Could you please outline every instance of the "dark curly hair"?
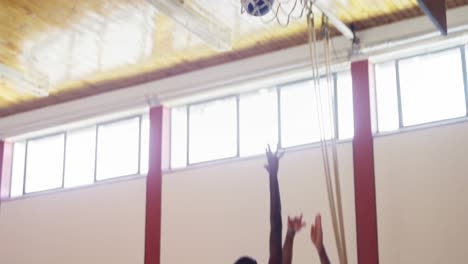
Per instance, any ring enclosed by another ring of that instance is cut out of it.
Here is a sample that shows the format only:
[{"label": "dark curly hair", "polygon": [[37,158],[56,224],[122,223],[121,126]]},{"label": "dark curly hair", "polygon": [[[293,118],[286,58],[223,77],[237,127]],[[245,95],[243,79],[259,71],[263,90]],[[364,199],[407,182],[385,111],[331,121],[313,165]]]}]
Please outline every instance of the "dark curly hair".
[{"label": "dark curly hair", "polygon": [[248,257],[242,257],[238,259],[234,264],[257,264],[257,261],[252,258]]}]

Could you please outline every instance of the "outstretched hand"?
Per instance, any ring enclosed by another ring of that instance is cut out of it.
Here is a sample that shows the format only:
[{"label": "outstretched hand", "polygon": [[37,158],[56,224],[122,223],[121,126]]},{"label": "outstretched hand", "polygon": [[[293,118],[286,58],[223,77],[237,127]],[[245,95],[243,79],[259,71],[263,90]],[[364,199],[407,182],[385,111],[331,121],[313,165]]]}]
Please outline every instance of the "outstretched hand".
[{"label": "outstretched hand", "polygon": [[270,145],[268,145],[266,151],[267,160],[267,164],[265,165],[265,169],[271,174],[276,174],[278,171],[279,165],[279,161],[284,154],[284,152],[279,153],[278,150],[279,150],[279,146],[278,144],[277,150],[273,153],[271,150]]},{"label": "outstretched hand", "polygon": [[292,218],[288,216],[288,232],[291,232],[296,233],[303,229],[302,228],[306,226],[306,224],[307,223],[303,222],[303,215],[301,214],[298,218],[297,216]]},{"label": "outstretched hand", "polygon": [[321,252],[323,249],[324,248],[323,243],[323,234],[321,220],[321,216],[319,213],[315,218],[315,225],[314,223],[311,227],[311,232],[310,234],[312,242],[315,246],[318,252]]}]

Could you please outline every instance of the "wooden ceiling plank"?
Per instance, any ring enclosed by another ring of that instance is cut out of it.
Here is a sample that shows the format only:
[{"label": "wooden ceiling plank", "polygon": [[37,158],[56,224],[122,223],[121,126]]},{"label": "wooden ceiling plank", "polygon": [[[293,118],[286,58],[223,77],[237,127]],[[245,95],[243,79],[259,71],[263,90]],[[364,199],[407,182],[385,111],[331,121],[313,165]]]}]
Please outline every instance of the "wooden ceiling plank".
[{"label": "wooden ceiling plank", "polygon": [[[217,53],[209,49],[203,43],[195,44],[188,46],[183,44],[186,31],[175,26],[168,18],[154,14],[154,24],[155,30],[152,37],[153,47],[151,54],[148,58],[113,69],[95,71],[83,77],[94,85],[88,85],[80,80],[63,80],[52,87],[54,99],[42,100],[17,94],[14,101],[1,105],[0,116],[25,110],[31,107],[44,106],[59,101],[65,101],[109,90],[122,88],[118,83],[129,83],[161,77],[227,62],[241,59],[285,48],[303,44],[307,41],[306,32],[306,23],[300,21],[291,23],[286,30],[275,23],[265,24],[259,19],[242,15],[234,19],[239,22],[239,34],[233,42],[235,46],[231,52]],[[140,13],[132,15],[132,12],[140,12],[149,8],[149,4],[144,0],[79,0],[74,7],[75,0],[66,1],[58,0],[43,1],[29,0],[9,0],[0,10],[0,39],[8,39],[12,44],[0,41],[0,62],[19,68],[25,68],[24,53],[26,43],[36,41],[39,37],[50,35],[52,31],[65,32],[76,30],[83,34],[96,33],[96,24],[104,25],[108,21],[127,22],[127,18],[118,14],[130,14],[130,16],[140,16]],[[385,0],[380,1],[370,0],[350,0],[345,4],[339,0],[334,0],[329,2],[334,14],[346,23],[355,23],[360,30],[420,15],[421,13],[417,7],[417,0]],[[468,4],[468,0],[447,0],[447,7],[457,7]],[[83,54],[79,57],[83,67],[94,62],[94,56]],[[108,48],[102,42],[103,36],[102,32],[97,32],[100,49]],[[229,7],[239,6],[238,0],[225,0]],[[232,16],[231,12],[225,11],[225,17]],[[99,89],[100,85],[104,85],[106,89]],[[5,88],[0,83],[0,90]],[[86,23],[81,22],[88,19]]]}]

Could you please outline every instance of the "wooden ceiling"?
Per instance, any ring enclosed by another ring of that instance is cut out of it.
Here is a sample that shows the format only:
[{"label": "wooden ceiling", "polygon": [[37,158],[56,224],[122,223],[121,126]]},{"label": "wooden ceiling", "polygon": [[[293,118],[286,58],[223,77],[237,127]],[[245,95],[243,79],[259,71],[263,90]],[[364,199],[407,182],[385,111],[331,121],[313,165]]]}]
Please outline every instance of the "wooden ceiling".
[{"label": "wooden ceiling", "polygon": [[[240,0],[186,0],[207,7],[216,19],[232,30],[232,50],[224,52],[217,52],[169,18],[160,13],[145,0],[0,0],[0,62],[23,73],[38,72],[48,77],[50,84],[50,95],[46,97],[38,97],[19,93],[12,82],[0,78],[0,117],[92,95],[195,70],[303,44],[307,42],[306,25],[303,19],[291,22],[288,27],[283,27],[274,22],[265,24],[261,19],[241,14]],[[353,23],[360,30],[422,15],[416,0],[329,0],[329,7],[341,20],[348,24]],[[468,4],[468,0],[446,0],[448,9]]]}]

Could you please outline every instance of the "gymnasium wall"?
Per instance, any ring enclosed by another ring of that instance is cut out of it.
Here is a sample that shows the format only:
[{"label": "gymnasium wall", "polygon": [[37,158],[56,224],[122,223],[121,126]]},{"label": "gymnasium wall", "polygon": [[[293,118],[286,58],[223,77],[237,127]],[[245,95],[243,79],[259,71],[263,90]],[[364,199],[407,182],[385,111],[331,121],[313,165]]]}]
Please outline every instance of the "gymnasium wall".
[{"label": "gymnasium wall", "polygon": [[80,189],[41,195],[2,203],[0,211],[0,264],[94,264],[111,263],[120,264],[143,263],[144,245],[145,186],[145,178],[100,185]]},{"label": "gymnasium wall", "polygon": [[[382,264],[407,263],[463,263],[468,257],[468,232],[465,226],[468,221],[468,196],[466,192],[468,170],[465,151],[468,146],[468,123],[456,124],[379,137],[375,139],[376,174],[380,259]],[[0,263],[10,264],[49,263],[143,263],[144,247],[145,180],[142,178],[3,202],[0,211]],[[241,253],[257,257],[260,263],[266,263],[268,248],[268,187],[267,176],[263,169],[264,157],[259,157],[195,168],[165,174],[163,184],[162,244],[162,263],[232,263]],[[284,215],[302,213],[309,224],[318,210],[324,215],[326,245],[332,256],[332,263],[336,263],[324,182],[321,173],[320,148],[287,151],[280,169],[280,183]],[[339,146],[348,248],[351,263],[357,263],[356,256],[352,161],[352,147],[349,142]],[[295,263],[318,263],[318,259],[308,239],[308,230],[304,230],[296,237],[295,252]]]},{"label": "gymnasium wall", "polygon": [[[143,178],[92,187],[41,195],[2,203],[0,214],[0,263],[28,264],[33,263],[65,263],[69,264],[88,263],[143,263],[144,243],[145,183]],[[268,251],[269,215],[268,176],[263,168],[264,158],[260,157],[189,169],[164,175],[163,184],[162,263],[231,263],[243,253],[257,257],[261,263],[266,263]],[[285,155],[280,167],[280,183],[284,215],[304,213],[305,218],[309,224],[317,212],[323,212],[326,244],[333,259],[335,257],[324,182],[321,172],[322,168],[319,148],[290,151]],[[351,143],[339,146],[339,152],[343,174],[343,195],[348,199],[344,202],[349,253],[355,264],[355,251],[354,212]],[[315,250],[310,242],[307,228],[296,237],[295,260],[312,264],[317,258]]]},{"label": "gymnasium wall", "polygon": [[[268,176],[263,166],[265,159],[262,157],[214,166],[192,169],[165,175],[163,186],[162,255],[162,263],[232,263],[241,255],[254,256],[261,263],[268,263],[269,215],[269,201]],[[333,263],[337,263],[337,259],[330,218],[320,148],[292,151],[286,153],[280,165],[279,181],[282,198],[283,226],[286,230],[286,216],[303,213],[306,222],[310,224],[318,212],[323,213],[325,244],[329,251]],[[339,146],[339,155],[342,177],[344,208],[350,263],[356,263],[354,196],[352,165],[352,148],[350,142]],[[294,257],[297,263],[317,263],[319,259],[309,238],[309,227],[296,236]]]},{"label": "gymnasium wall", "polygon": [[448,263],[467,263],[468,255],[468,158],[467,154],[468,144],[468,122],[460,123],[383,137],[375,139],[376,183],[380,256],[381,264],[388,264],[401,263],[407,264],[416,263],[433,264]]}]

